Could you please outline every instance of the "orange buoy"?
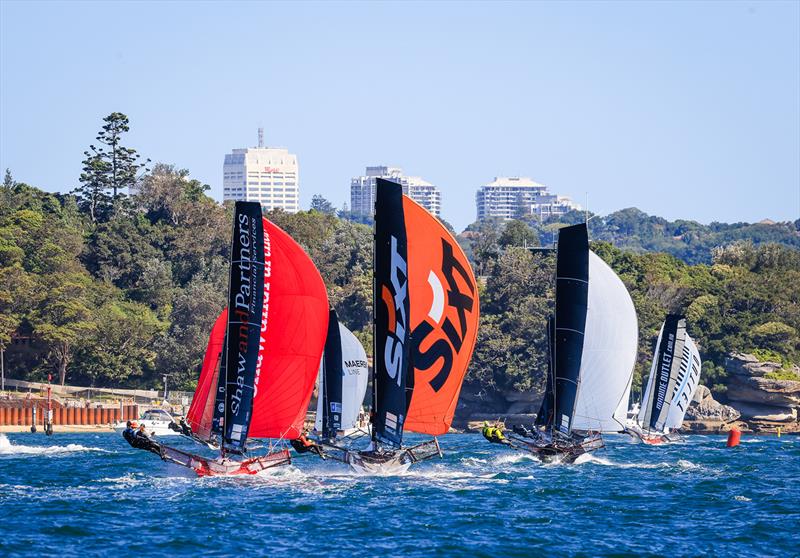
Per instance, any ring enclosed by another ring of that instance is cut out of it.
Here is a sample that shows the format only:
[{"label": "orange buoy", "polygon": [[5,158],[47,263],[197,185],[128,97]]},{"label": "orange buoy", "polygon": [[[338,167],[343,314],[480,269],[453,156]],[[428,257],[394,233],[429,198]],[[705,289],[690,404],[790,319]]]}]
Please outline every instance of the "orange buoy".
[{"label": "orange buoy", "polygon": [[729,432],[727,443],[727,447],[735,447],[740,444],[741,433],[740,429],[733,427]]}]

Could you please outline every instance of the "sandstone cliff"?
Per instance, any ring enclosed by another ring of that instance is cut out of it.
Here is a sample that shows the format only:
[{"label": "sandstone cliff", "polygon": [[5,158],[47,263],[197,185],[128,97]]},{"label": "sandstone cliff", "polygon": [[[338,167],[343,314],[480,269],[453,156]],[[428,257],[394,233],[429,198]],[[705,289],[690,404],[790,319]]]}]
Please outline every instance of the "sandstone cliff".
[{"label": "sandstone cliff", "polygon": [[784,371],[783,364],[776,362],[762,362],[755,356],[750,354],[732,353],[726,361],[726,368],[729,375],[727,385],[726,397],[730,405],[740,412],[743,419],[756,431],[774,430],[780,426],[783,431],[791,431],[800,429],[798,422],[798,409],[800,409],[800,368],[794,366],[793,371],[798,380],[776,379],[766,377]]}]

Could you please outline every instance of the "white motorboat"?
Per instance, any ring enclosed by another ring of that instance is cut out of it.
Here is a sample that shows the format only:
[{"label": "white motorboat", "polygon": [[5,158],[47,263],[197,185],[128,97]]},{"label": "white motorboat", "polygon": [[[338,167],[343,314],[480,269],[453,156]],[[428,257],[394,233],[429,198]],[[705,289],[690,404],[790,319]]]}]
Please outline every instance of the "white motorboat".
[{"label": "white motorboat", "polygon": [[[162,409],[148,409],[141,415],[139,419],[130,421],[136,423],[137,427],[144,425],[146,430],[149,435],[158,437],[167,436],[175,436],[180,434],[180,430],[171,415],[166,411]],[[114,424],[114,428],[116,432],[121,433],[124,431],[127,425],[127,421],[121,421]],[[176,425],[171,429],[170,424]]]}]

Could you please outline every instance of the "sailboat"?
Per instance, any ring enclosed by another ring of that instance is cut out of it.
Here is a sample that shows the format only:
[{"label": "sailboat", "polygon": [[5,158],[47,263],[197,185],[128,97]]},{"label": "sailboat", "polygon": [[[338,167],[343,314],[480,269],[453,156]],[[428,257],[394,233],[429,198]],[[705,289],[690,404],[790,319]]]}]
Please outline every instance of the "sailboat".
[{"label": "sailboat", "polygon": [[687,332],[684,316],[670,314],[666,318],[660,330],[648,381],[638,413],[635,417],[628,421],[626,432],[648,444],[659,444],[677,440],[673,430],[681,427],[685,414],[698,386],[701,369],[701,362],[698,348]]},{"label": "sailboat", "polygon": [[[289,451],[281,446],[281,441],[295,438],[301,434],[306,411],[314,386],[327,330],[328,302],[325,286],[318,270],[305,252],[288,234],[262,216],[260,204],[256,202],[237,202],[235,208],[228,304],[213,326],[196,390],[187,418],[194,439],[219,448],[219,457],[210,458],[160,444],[161,459],[191,468],[200,476],[254,474],[269,468],[290,463]],[[270,445],[265,455],[252,455],[247,442],[253,438],[278,439],[278,446]]]},{"label": "sailboat", "polygon": [[[339,457],[357,471],[370,474],[389,474],[406,470],[412,463],[442,455],[436,436],[449,432],[462,383],[476,342],[479,311],[478,292],[474,275],[466,257],[455,239],[439,220],[403,193],[400,184],[378,178],[376,188],[373,302],[374,362],[372,378],[371,436],[369,446],[361,450],[347,449]],[[409,447],[403,446],[403,434],[407,431],[431,435],[434,439]]]},{"label": "sailboat", "polygon": [[369,375],[366,351],[361,343],[349,329],[339,322],[336,311],[331,308],[328,324],[328,332],[322,360],[320,364],[318,384],[318,395],[314,430],[317,434],[317,444],[337,450],[341,444],[366,434],[366,424],[362,424],[364,419],[362,408],[368,385]]},{"label": "sailboat", "polygon": [[605,447],[602,434],[623,431],[637,350],[638,326],[634,305],[624,284],[609,266],[589,248],[586,224],[560,228],[557,247],[555,311],[548,325],[549,362],[545,393],[535,423],[531,429],[520,427],[508,433],[507,444],[514,448],[530,452],[542,461],[574,462],[580,455]]}]

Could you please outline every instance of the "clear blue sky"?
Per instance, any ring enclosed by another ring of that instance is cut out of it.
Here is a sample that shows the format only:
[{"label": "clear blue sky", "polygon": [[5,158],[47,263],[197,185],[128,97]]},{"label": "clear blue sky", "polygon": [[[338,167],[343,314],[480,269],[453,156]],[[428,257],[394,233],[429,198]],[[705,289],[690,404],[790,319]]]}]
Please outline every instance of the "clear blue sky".
[{"label": "clear blue sky", "polygon": [[0,168],[10,167],[16,179],[54,191],[69,191],[77,185],[82,155],[108,113],[121,110],[132,119],[127,143],[152,160],[176,164],[211,186],[214,198],[221,199],[222,161],[229,149],[255,145],[257,126],[264,126],[266,144],[286,147],[299,156],[303,208],[317,192],[340,206],[349,200],[349,179],[373,164],[396,165],[441,187],[444,217],[460,229],[475,219],[474,195],[478,186],[498,175],[527,175],[582,204],[588,190],[590,209],[601,214],[632,206],[663,217],[716,221],[794,220],[800,217],[800,2],[741,2],[421,3],[43,2],[1,0],[0,5]]}]

